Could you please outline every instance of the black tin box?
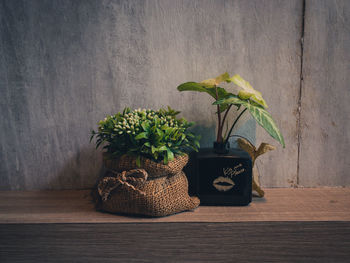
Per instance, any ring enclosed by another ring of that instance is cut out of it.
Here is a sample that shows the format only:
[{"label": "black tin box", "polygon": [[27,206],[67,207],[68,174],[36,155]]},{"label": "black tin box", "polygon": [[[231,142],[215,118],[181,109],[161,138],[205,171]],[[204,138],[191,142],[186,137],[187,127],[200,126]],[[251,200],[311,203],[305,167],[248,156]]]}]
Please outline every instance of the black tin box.
[{"label": "black tin box", "polygon": [[250,156],[244,151],[236,149],[230,149],[228,153],[224,154],[220,154],[214,153],[213,148],[205,148],[196,153],[195,161],[195,191],[200,199],[202,205],[248,205],[252,199],[252,164]]}]

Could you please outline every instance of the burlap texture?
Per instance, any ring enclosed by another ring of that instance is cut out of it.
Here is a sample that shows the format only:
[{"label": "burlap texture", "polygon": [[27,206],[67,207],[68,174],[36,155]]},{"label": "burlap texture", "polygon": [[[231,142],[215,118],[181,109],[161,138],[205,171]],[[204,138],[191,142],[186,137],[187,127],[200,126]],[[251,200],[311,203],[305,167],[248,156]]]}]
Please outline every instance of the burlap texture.
[{"label": "burlap texture", "polygon": [[179,156],[173,160],[169,161],[167,165],[163,164],[163,162],[156,162],[150,159],[143,157],[142,156],[140,160],[141,166],[139,167],[136,164],[136,157],[127,155],[123,155],[117,158],[112,158],[106,153],[104,153],[104,163],[105,167],[109,169],[117,172],[128,171],[137,168],[145,169],[148,174],[148,178],[156,178],[169,175],[174,175],[179,173],[184,167],[188,161],[188,155]]},{"label": "burlap texture", "polygon": [[[159,217],[166,216],[188,210],[192,210],[198,207],[200,202],[197,197],[190,197],[188,194],[188,183],[187,178],[182,169],[188,161],[188,157],[177,157],[171,166],[162,164],[156,165],[151,160],[142,162],[142,168],[125,170],[120,173],[110,170],[103,179],[101,179],[98,185],[98,192],[102,199],[101,208],[102,210],[114,213],[119,213],[137,215],[144,215],[154,217]],[[119,172],[121,168],[129,167],[136,168],[136,163],[135,166],[126,164],[126,159],[122,159],[121,165],[114,162],[114,168],[118,167]],[[150,171],[153,177],[147,172]]]}]

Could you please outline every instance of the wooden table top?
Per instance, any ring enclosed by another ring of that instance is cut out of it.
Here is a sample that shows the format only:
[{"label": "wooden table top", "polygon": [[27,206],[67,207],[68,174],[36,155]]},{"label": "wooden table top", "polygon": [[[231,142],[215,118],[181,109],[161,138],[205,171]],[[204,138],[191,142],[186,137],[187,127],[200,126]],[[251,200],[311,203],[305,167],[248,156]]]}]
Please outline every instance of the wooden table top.
[{"label": "wooden table top", "polygon": [[291,221],[350,221],[350,188],[276,188],[272,189],[265,189],[265,198],[253,198],[253,202],[249,206],[237,207],[201,206],[194,211],[186,212],[171,216],[160,218],[150,218],[130,217],[99,212],[95,211],[90,194],[90,190],[35,191],[0,191],[0,224],[23,223],[134,223],[181,222],[250,222]]}]

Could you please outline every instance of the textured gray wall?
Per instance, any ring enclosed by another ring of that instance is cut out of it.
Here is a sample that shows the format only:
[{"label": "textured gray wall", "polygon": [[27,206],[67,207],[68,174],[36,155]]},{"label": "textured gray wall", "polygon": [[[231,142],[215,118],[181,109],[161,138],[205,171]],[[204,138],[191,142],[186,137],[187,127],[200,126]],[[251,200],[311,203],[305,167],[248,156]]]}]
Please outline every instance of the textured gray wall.
[{"label": "textured gray wall", "polygon": [[350,185],[350,160],[348,156],[350,145],[350,29],[350,1],[346,0],[323,1],[315,0],[306,2],[304,63],[303,70],[304,81],[302,86],[301,127],[300,170],[300,186],[318,186],[326,185],[331,186]]},{"label": "textured gray wall", "polygon": [[[0,131],[0,189],[48,189],[87,188],[93,185],[101,167],[101,154],[88,142],[90,130],[106,115],[119,112],[124,106],[157,108],[168,105],[181,110],[183,116],[197,123],[197,131],[203,136],[202,145],[209,146],[214,139],[215,117],[213,107],[209,106],[212,101],[203,94],[179,93],[175,87],[182,82],[191,80],[198,81],[224,72],[239,73],[262,92],[286,139],[286,149],[280,148],[262,157],[258,164],[264,186],[281,187],[296,186],[299,181],[305,186],[328,185],[330,180],[319,181],[301,161],[298,175],[298,109],[300,85],[303,0],[285,1],[268,0],[232,1],[217,0],[205,1],[182,1],[178,0],[146,1],[60,1],[44,0],[22,1],[0,0]],[[248,115],[240,123],[236,133],[245,135],[258,143],[265,141],[277,145],[260,127],[256,127]],[[337,33],[331,32],[332,24],[322,37],[334,34],[342,44],[335,45],[339,57],[348,47],[348,13],[329,12],[344,22],[344,27],[338,29]],[[321,68],[332,55],[327,53],[333,43],[329,42],[317,55],[327,56],[322,60],[311,60],[313,45],[305,48],[310,64],[317,63],[316,67]],[[311,20],[322,18],[322,14],[317,14],[317,1],[315,1],[316,11],[306,20],[308,24],[306,36],[317,41]],[[324,83],[315,76],[303,85],[303,93],[307,94],[308,86],[316,88]],[[332,185],[350,184],[341,173],[348,162],[339,169],[339,175]],[[345,81],[334,77],[336,90],[346,92]],[[302,160],[310,159],[314,156],[301,148]],[[349,71],[349,62],[343,57],[342,71]],[[319,122],[311,129],[327,128],[329,124]],[[335,8],[332,4],[325,1],[324,8]],[[319,163],[325,162],[327,155],[319,157]],[[308,123],[306,109],[301,115]],[[333,134],[329,138],[329,146],[333,140]],[[347,115],[337,115],[340,120]],[[304,133],[302,143],[307,143]],[[344,121],[336,124],[341,127]]]}]

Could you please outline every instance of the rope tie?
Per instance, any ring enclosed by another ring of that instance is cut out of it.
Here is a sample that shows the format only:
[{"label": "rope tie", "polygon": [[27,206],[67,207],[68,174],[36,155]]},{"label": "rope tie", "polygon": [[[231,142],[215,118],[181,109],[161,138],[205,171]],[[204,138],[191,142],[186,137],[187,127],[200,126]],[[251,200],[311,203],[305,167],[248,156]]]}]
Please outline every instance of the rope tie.
[{"label": "rope tie", "polygon": [[116,171],[110,170],[110,171],[114,176],[105,177],[99,182],[98,187],[98,191],[104,202],[109,198],[111,192],[121,186],[125,186],[132,191],[134,191],[142,195],[145,195],[145,193],[137,188],[137,185],[144,183],[147,179],[148,175],[145,169],[133,169],[128,171],[124,171],[120,173],[114,172]]}]

